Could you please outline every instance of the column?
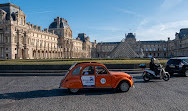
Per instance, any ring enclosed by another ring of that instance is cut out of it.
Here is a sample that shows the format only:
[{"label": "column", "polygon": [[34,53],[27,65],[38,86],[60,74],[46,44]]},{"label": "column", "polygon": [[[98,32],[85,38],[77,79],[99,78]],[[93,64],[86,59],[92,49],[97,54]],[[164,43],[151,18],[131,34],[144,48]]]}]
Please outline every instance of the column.
[{"label": "column", "polygon": [[2,43],[2,39],[1,41],[2,37],[2,34],[0,34],[0,43]]},{"label": "column", "polygon": [[[27,48],[23,50],[25,51],[24,52],[25,58],[22,59],[29,59],[29,49]],[[32,53],[33,55],[33,52]]]},{"label": "column", "polygon": [[1,43],[3,43],[3,34],[1,34]]}]

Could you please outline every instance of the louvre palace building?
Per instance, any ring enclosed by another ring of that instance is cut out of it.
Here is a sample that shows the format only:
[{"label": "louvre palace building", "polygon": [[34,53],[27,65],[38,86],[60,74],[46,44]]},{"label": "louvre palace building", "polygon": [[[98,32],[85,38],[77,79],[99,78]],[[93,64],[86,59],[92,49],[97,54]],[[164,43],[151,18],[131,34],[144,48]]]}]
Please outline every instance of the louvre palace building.
[{"label": "louvre palace building", "polygon": [[10,3],[6,3],[8,4],[0,4],[0,59],[43,59],[64,58],[91,58],[91,51],[92,43],[90,42],[90,38],[84,33],[80,33],[76,39],[73,39],[72,35],[72,31],[69,25],[67,20],[64,19],[59,17],[55,18],[53,22],[50,24],[49,28],[42,30],[40,26],[34,25],[30,23],[26,23],[26,16],[20,8],[20,7]]},{"label": "louvre palace building", "polygon": [[148,41],[137,41],[136,38],[136,34],[131,33],[125,34],[125,38],[123,38],[123,40],[119,42],[102,42],[97,44],[95,52],[96,52],[94,56],[97,58],[128,58],[147,57],[151,56],[159,58],[181,57],[183,57],[188,56],[188,28],[184,28],[180,29],[180,32],[175,34],[175,39],[171,41],[169,37],[167,41],[162,40]]},{"label": "louvre palace building", "polygon": [[155,57],[164,58],[180,56],[188,56],[188,28],[184,28],[180,29],[180,32],[175,34],[175,39],[171,41],[169,37],[167,41],[162,40],[148,41],[136,41],[136,34],[130,33],[126,34],[122,41],[116,42],[101,42],[97,43],[96,40],[94,42],[90,42],[90,38],[84,33],[79,33],[75,40],[74,38],[73,40],[71,27],[69,26],[68,21],[63,18],[58,17],[54,19],[54,20],[49,26],[49,27],[43,30],[40,26],[34,25],[29,22],[26,22],[26,16],[20,8],[20,7],[10,3],[0,4],[0,59],[51,59],[74,58],[135,58],[152,56]]}]

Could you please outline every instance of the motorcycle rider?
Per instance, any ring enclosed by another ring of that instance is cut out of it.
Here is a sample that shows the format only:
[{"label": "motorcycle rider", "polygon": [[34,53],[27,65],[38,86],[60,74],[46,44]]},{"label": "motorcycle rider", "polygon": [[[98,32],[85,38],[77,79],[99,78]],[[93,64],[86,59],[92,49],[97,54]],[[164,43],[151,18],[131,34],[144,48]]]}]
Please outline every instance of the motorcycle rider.
[{"label": "motorcycle rider", "polygon": [[156,76],[158,75],[159,71],[158,72],[158,67],[154,62],[155,58],[151,57],[150,66],[150,70],[154,71]]},{"label": "motorcycle rider", "polygon": [[150,63],[150,70],[154,71],[155,64],[154,63],[154,58],[152,56]]}]

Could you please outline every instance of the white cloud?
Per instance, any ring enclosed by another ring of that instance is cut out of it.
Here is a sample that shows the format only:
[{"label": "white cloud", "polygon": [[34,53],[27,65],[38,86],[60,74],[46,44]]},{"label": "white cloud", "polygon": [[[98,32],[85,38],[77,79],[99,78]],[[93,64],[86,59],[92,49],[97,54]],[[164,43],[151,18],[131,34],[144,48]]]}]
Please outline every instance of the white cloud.
[{"label": "white cloud", "polygon": [[155,25],[152,26],[147,28],[145,27],[141,27],[141,26],[137,29],[136,34],[137,32],[137,38],[141,40],[165,40],[168,38],[166,37],[171,37],[173,40],[175,37],[175,32],[177,32],[182,28],[188,27],[188,20],[184,20],[180,21],[177,21],[173,22],[163,23]]},{"label": "white cloud", "polygon": [[132,15],[138,17],[143,17],[143,16],[133,11],[132,11],[125,9],[117,8],[116,10],[121,12],[124,13]]},{"label": "white cloud", "polygon": [[174,7],[178,4],[184,0],[164,0],[160,7],[160,8],[162,11],[166,11]]},{"label": "white cloud", "polygon": [[[170,38],[173,39],[175,38],[175,34],[177,31],[178,33],[181,28],[185,28],[188,27],[188,20],[184,19],[186,18],[186,13],[185,12],[181,12],[184,16],[183,18],[175,15],[180,12],[176,11],[177,7],[183,0],[164,0],[162,4],[160,6],[157,12],[155,13],[151,16],[147,17],[142,20],[138,26],[136,31],[138,40],[167,40],[168,37],[172,37]],[[173,8],[173,12],[172,10]]]}]

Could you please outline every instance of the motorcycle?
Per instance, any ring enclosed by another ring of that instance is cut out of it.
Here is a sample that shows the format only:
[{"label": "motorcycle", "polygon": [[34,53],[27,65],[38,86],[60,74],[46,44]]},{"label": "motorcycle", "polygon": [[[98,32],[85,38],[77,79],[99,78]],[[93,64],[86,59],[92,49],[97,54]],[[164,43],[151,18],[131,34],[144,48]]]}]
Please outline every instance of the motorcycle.
[{"label": "motorcycle", "polygon": [[140,64],[139,67],[144,69],[142,70],[144,71],[142,77],[143,75],[143,80],[147,82],[151,80],[152,79],[163,79],[164,81],[168,81],[170,78],[170,74],[167,72],[165,70],[161,64],[160,63],[158,59],[153,59],[157,61],[157,64],[155,64],[155,71],[151,71],[153,70],[146,69],[146,65],[144,64]]}]

